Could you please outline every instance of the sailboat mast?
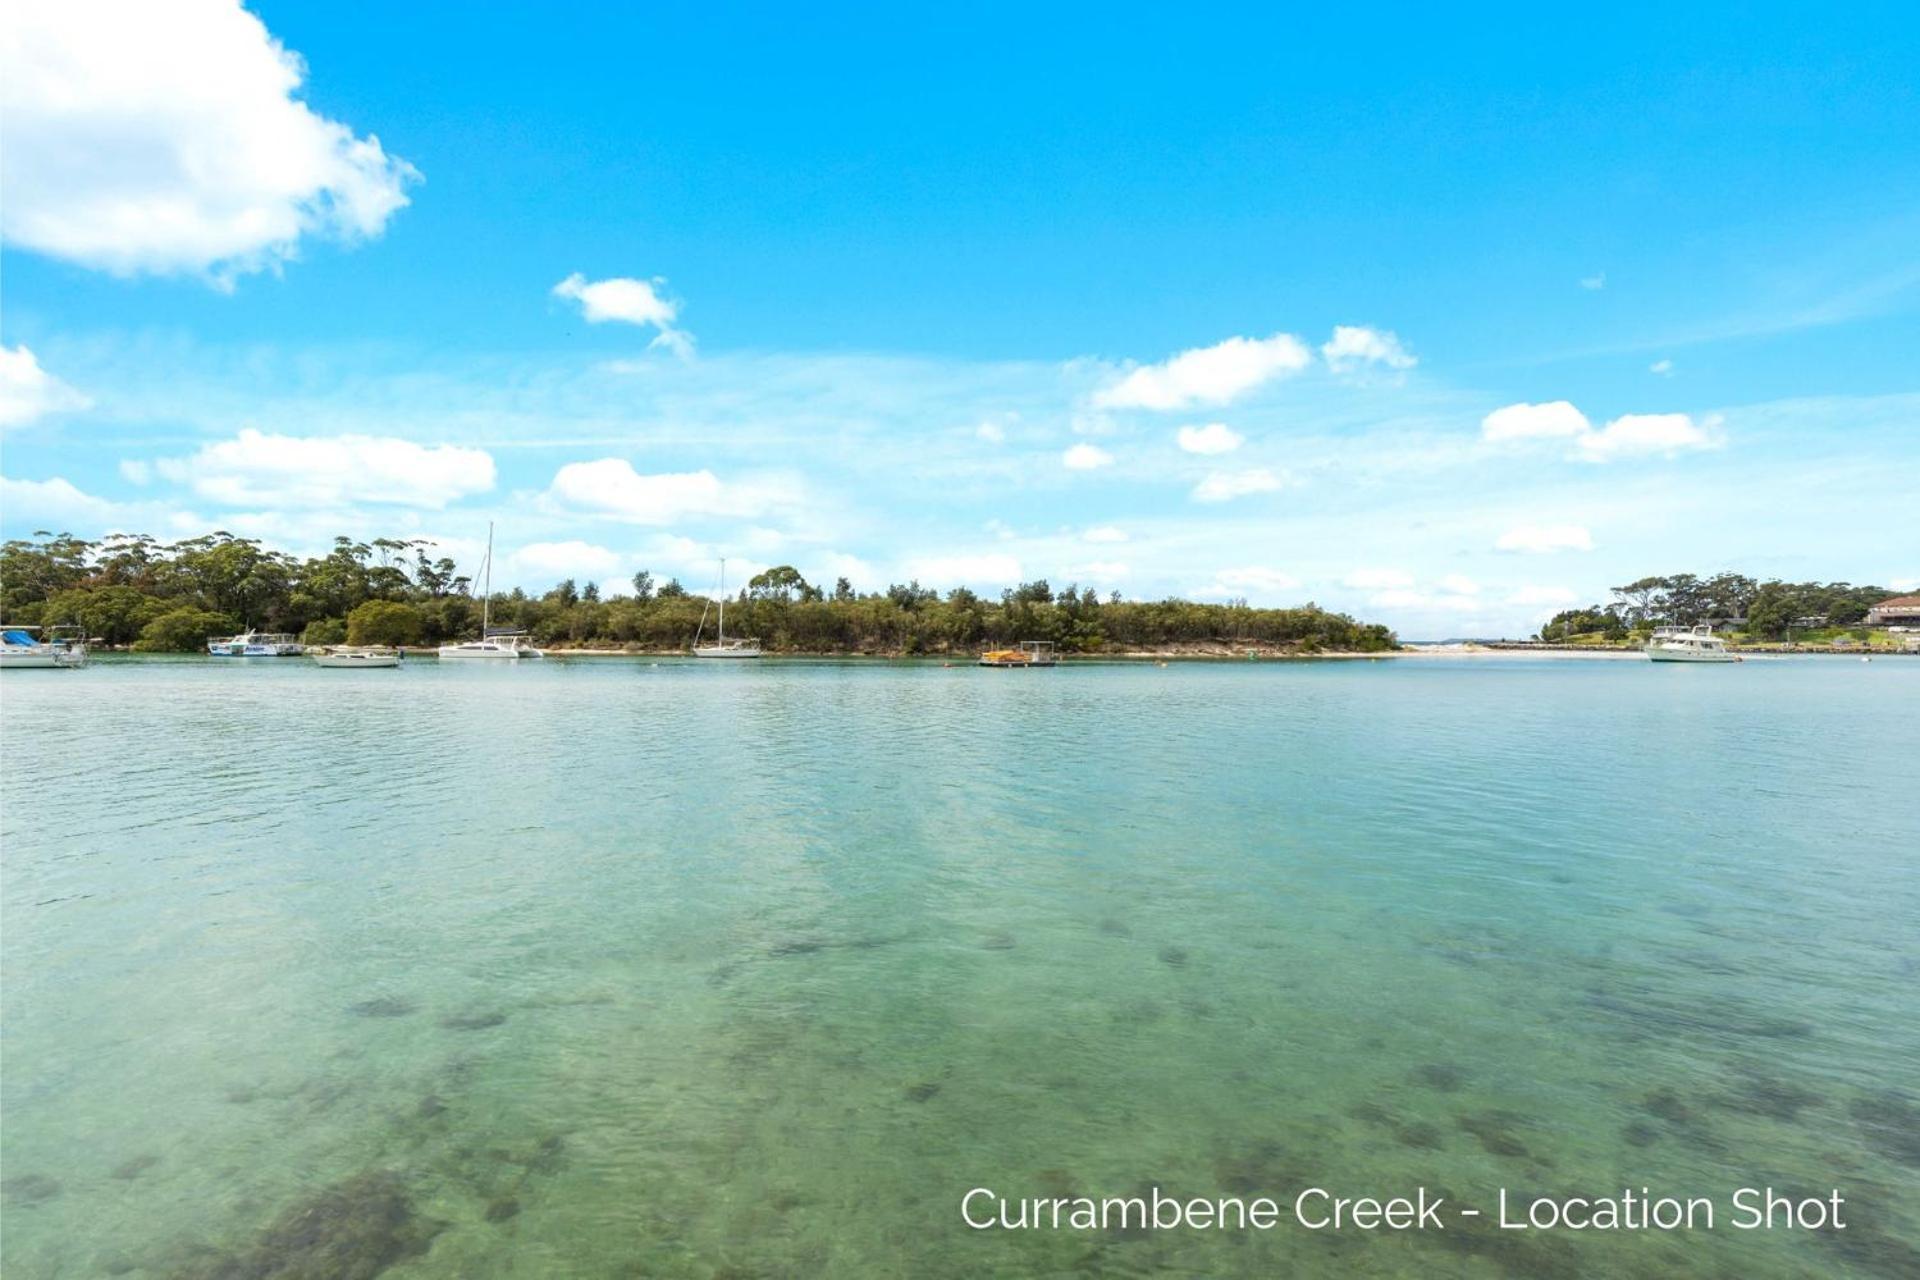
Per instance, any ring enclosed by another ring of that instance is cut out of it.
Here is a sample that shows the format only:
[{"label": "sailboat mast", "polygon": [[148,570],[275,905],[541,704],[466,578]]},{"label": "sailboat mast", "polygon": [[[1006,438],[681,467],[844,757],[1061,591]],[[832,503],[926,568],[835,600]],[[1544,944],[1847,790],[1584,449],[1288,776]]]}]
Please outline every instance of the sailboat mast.
[{"label": "sailboat mast", "polygon": [[491,556],[493,537],[493,522],[490,521],[487,548],[483,571],[483,640],[485,639],[490,625],[490,606],[491,588],[490,584]]},{"label": "sailboat mast", "polygon": [[725,558],[721,558],[720,562],[719,617],[718,622],[719,642],[724,646],[724,612],[726,595],[724,570]]}]

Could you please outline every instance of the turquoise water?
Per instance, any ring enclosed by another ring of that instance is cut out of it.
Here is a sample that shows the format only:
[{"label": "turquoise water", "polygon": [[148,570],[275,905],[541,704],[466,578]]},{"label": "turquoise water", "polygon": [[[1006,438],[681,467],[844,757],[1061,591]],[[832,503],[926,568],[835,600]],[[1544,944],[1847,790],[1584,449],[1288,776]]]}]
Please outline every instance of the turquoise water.
[{"label": "turquoise water", "polygon": [[[1915,1274],[1920,1241],[1920,662],[1795,659],[1705,669],[1603,661],[1409,659],[1350,663],[1098,666],[1011,672],[908,664],[595,661],[334,673],[301,662],[101,661],[82,673],[8,673],[2,689],[4,1271],[9,1277],[334,1275],[845,1276],[1248,1274],[1428,1276]],[[1294,1194],[1307,1184],[1378,1196],[1427,1187],[1491,1208],[1493,1192],[1711,1195],[1762,1185],[1846,1195],[1846,1233],[1429,1233],[968,1231],[959,1198],[976,1185],[1011,1195]]]}]

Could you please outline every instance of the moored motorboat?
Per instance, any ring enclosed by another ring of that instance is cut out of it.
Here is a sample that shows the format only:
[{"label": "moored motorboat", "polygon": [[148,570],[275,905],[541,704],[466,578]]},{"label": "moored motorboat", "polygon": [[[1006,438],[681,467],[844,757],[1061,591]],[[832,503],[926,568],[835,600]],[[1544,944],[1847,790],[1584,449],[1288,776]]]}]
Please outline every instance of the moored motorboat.
[{"label": "moored motorboat", "polygon": [[88,656],[83,636],[76,628],[53,627],[45,639],[39,637],[40,627],[9,624],[0,629],[0,669],[71,669],[84,666]]},{"label": "moored motorboat", "polygon": [[292,635],[284,633],[266,633],[250,630],[239,635],[223,638],[208,638],[207,648],[210,655],[224,657],[273,657],[298,656],[304,652],[304,647]]},{"label": "moored motorboat", "polygon": [[311,655],[318,666],[330,668],[351,669],[395,668],[402,665],[403,653],[398,649],[380,646],[340,646],[324,646]]},{"label": "moored motorboat", "polygon": [[1657,662],[1724,663],[1741,661],[1740,657],[1729,651],[1723,638],[1714,636],[1710,627],[1700,625],[1689,628],[1667,627],[1656,629],[1645,646],[1645,651],[1650,660]]}]

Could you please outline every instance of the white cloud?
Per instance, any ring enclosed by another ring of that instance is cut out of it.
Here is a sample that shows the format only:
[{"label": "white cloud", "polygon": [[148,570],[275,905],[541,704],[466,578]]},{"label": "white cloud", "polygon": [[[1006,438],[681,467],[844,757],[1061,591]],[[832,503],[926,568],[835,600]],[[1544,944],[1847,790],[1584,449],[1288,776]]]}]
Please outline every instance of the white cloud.
[{"label": "white cloud", "polygon": [[31,424],[44,416],[87,409],[91,403],[89,398],[46,371],[29,348],[22,345],[9,349],[0,345],[0,430]]},{"label": "white cloud", "polygon": [[1371,568],[1365,568],[1351,571],[1341,579],[1342,585],[1355,590],[1381,590],[1409,588],[1414,584],[1413,574],[1400,570]]},{"label": "white cloud", "polygon": [[114,532],[148,532],[163,536],[203,533],[211,526],[192,513],[155,503],[119,503],[84,492],[63,477],[40,481],[0,477],[0,506],[10,525],[27,530],[45,528],[88,536]]},{"label": "white cloud", "polygon": [[1004,442],[1006,438],[1006,433],[1004,428],[1000,423],[989,420],[980,423],[975,429],[975,434],[978,439],[991,444],[999,444]]},{"label": "white cloud", "polygon": [[1127,542],[1130,536],[1123,530],[1114,526],[1100,526],[1087,529],[1082,535],[1083,540],[1089,543],[1114,544]]},{"label": "white cloud", "polygon": [[1685,451],[1712,448],[1717,442],[1707,429],[1713,423],[1697,424],[1687,413],[1625,415],[1611,421],[1602,429],[1579,437],[1576,442],[1581,457],[1595,462],[1657,454],[1669,456]]},{"label": "white cloud", "polygon": [[1652,363],[1649,367],[1649,371],[1655,374],[1663,376],[1671,376],[1675,368],[1674,361],[1669,358],[1663,358]]},{"label": "white cloud", "polygon": [[1579,282],[1582,288],[1591,291],[1596,291],[1604,289],[1606,284],[1606,276],[1603,271],[1594,275],[1581,278]]},{"label": "white cloud", "polygon": [[128,482],[137,486],[144,486],[150,483],[152,478],[152,468],[146,461],[135,459],[122,459],[118,464],[118,471]]},{"label": "white cloud", "polygon": [[305,65],[235,0],[153,5],[145,0],[45,1],[12,4],[0,29],[0,113],[7,117],[7,145],[0,153],[0,183],[8,195],[0,213],[0,234],[11,244],[116,274],[206,274],[218,283],[292,259],[306,235],[351,242],[380,234],[393,214],[408,203],[405,187],[420,176],[412,166],[384,151],[378,139],[317,114],[297,98]]},{"label": "white cloud", "polygon": [[1487,415],[1482,422],[1483,439],[1494,442],[1533,439],[1568,438],[1583,436],[1591,430],[1591,424],[1585,416],[1567,400],[1536,404],[1521,403],[1503,407]]},{"label": "white cloud", "polygon": [[1413,367],[1418,361],[1404,347],[1395,333],[1361,326],[1336,326],[1330,340],[1320,348],[1329,368],[1336,372],[1348,372],[1363,365],[1376,364],[1392,369],[1402,370]]},{"label": "white cloud", "polygon": [[404,439],[363,436],[301,437],[267,434],[247,427],[233,439],[206,445],[188,457],[159,460],[155,465],[161,476],[187,485],[199,496],[231,506],[321,508],[363,502],[439,509],[460,498],[493,489],[496,469],[491,455],[482,450],[449,445],[425,446]]},{"label": "white cloud", "polygon": [[921,558],[908,562],[908,575],[925,585],[944,591],[960,585],[997,587],[1018,585],[1022,578],[1021,563],[1012,555],[989,553],[985,554]]},{"label": "white cloud", "polygon": [[1509,605],[1525,607],[1556,607],[1574,604],[1578,599],[1577,594],[1566,587],[1529,585],[1516,588],[1505,600]]},{"label": "white cloud", "polygon": [[579,540],[528,543],[510,556],[510,567],[515,574],[541,581],[557,581],[564,578],[584,579],[597,582],[631,577],[630,558],[605,547]]},{"label": "white cloud", "polygon": [[1203,455],[1217,455],[1231,452],[1239,448],[1244,442],[1244,437],[1222,423],[1216,422],[1200,426],[1186,426],[1179,429],[1177,439],[1180,448],[1186,452]]},{"label": "white cloud", "polygon": [[851,554],[830,552],[818,558],[816,571],[821,575],[821,580],[815,583],[830,591],[838,577],[845,577],[856,590],[874,589],[882,584],[881,576],[874,566],[865,560]]},{"label": "white cloud", "polygon": [[1191,492],[1192,500],[1204,503],[1222,503],[1253,494],[1278,491],[1286,484],[1284,477],[1266,468],[1257,468],[1233,472],[1212,472],[1202,479]]},{"label": "white cloud", "polygon": [[1458,574],[1452,574],[1441,577],[1439,584],[1441,590],[1450,594],[1471,596],[1479,594],[1480,588],[1478,582]]},{"label": "white cloud", "polygon": [[1302,583],[1293,575],[1266,566],[1244,566],[1218,570],[1209,583],[1193,589],[1192,594],[1196,599],[1221,599],[1246,598],[1270,604],[1282,594],[1296,591]]},{"label": "white cloud", "polygon": [[1094,395],[1095,406],[1103,408],[1175,409],[1195,405],[1224,405],[1266,382],[1296,374],[1312,363],[1308,349],[1295,337],[1281,332],[1263,340],[1236,336],[1210,347],[1187,350],[1160,364],[1137,367],[1117,383]]},{"label": "white cloud", "polygon": [[1111,561],[1092,561],[1070,567],[1067,572],[1073,577],[1109,581],[1125,579],[1130,574],[1130,566],[1127,562]]},{"label": "white cloud", "polygon": [[1110,466],[1115,460],[1111,453],[1097,446],[1087,443],[1079,443],[1068,448],[1062,455],[1062,464],[1070,470],[1089,470]]},{"label": "white cloud", "polygon": [[626,459],[607,458],[561,466],[545,495],[549,504],[568,511],[639,524],[664,525],[695,515],[754,517],[792,505],[796,495],[784,484],[763,481],[727,484],[707,470],[685,473],[641,474]]},{"label": "white cloud", "polygon": [[617,277],[591,282],[577,271],[556,284],[551,291],[553,296],[578,302],[583,316],[589,323],[618,322],[656,329],[656,333],[649,345],[666,349],[683,358],[691,356],[694,342],[692,335],[675,327],[680,304],[660,294],[656,287],[665,285],[664,279],[645,280]]},{"label": "white cloud", "polygon": [[1920,590],[1920,576],[1894,577],[1889,583],[1890,588],[1895,591],[1904,593]]},{"label": "white cloud", "polygon": [[1574,456],[1591,462],[1659,454],[1670,456],[1684,451],[1717,447],[1720,442],[1710,430],[1718,421],[1712,418],[1698,424],[1688,415],[1679,413],[1624,415],[1596,430],[1584,414],[1566,400],[1539,404],[1515,404],[1493,411],[1482,420],[1482,437],[1491,443],[1564,438],[1574,444]]},{"label": "white cloud", "polygon": [[1550,525],[1519,525],[1504,531],[1495,541],[1495,549],[1502,551],[1536,554],[1544,554],[1569,550],[1590,551],[1595,546],[1590,531],[1583,526],[1572,524]]}]

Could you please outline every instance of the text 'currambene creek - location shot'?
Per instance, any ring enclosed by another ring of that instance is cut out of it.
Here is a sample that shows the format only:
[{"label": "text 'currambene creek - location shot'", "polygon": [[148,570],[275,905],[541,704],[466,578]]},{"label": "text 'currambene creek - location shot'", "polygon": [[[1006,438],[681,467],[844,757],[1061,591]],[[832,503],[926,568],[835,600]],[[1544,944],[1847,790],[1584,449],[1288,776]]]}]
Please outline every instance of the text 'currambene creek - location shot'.
[{"label": "text 'currambene creek - location shot'", "polygon": [[1708,4],[1632,12],[1155,8],[298,5],[282,0],[13,0],[0,11],[0,1275],[9,1280],[1143,1280],[1153,1276],[1389,1280],[1915,1280],[1920,1264],[1920,226],[1920,10]]}]

